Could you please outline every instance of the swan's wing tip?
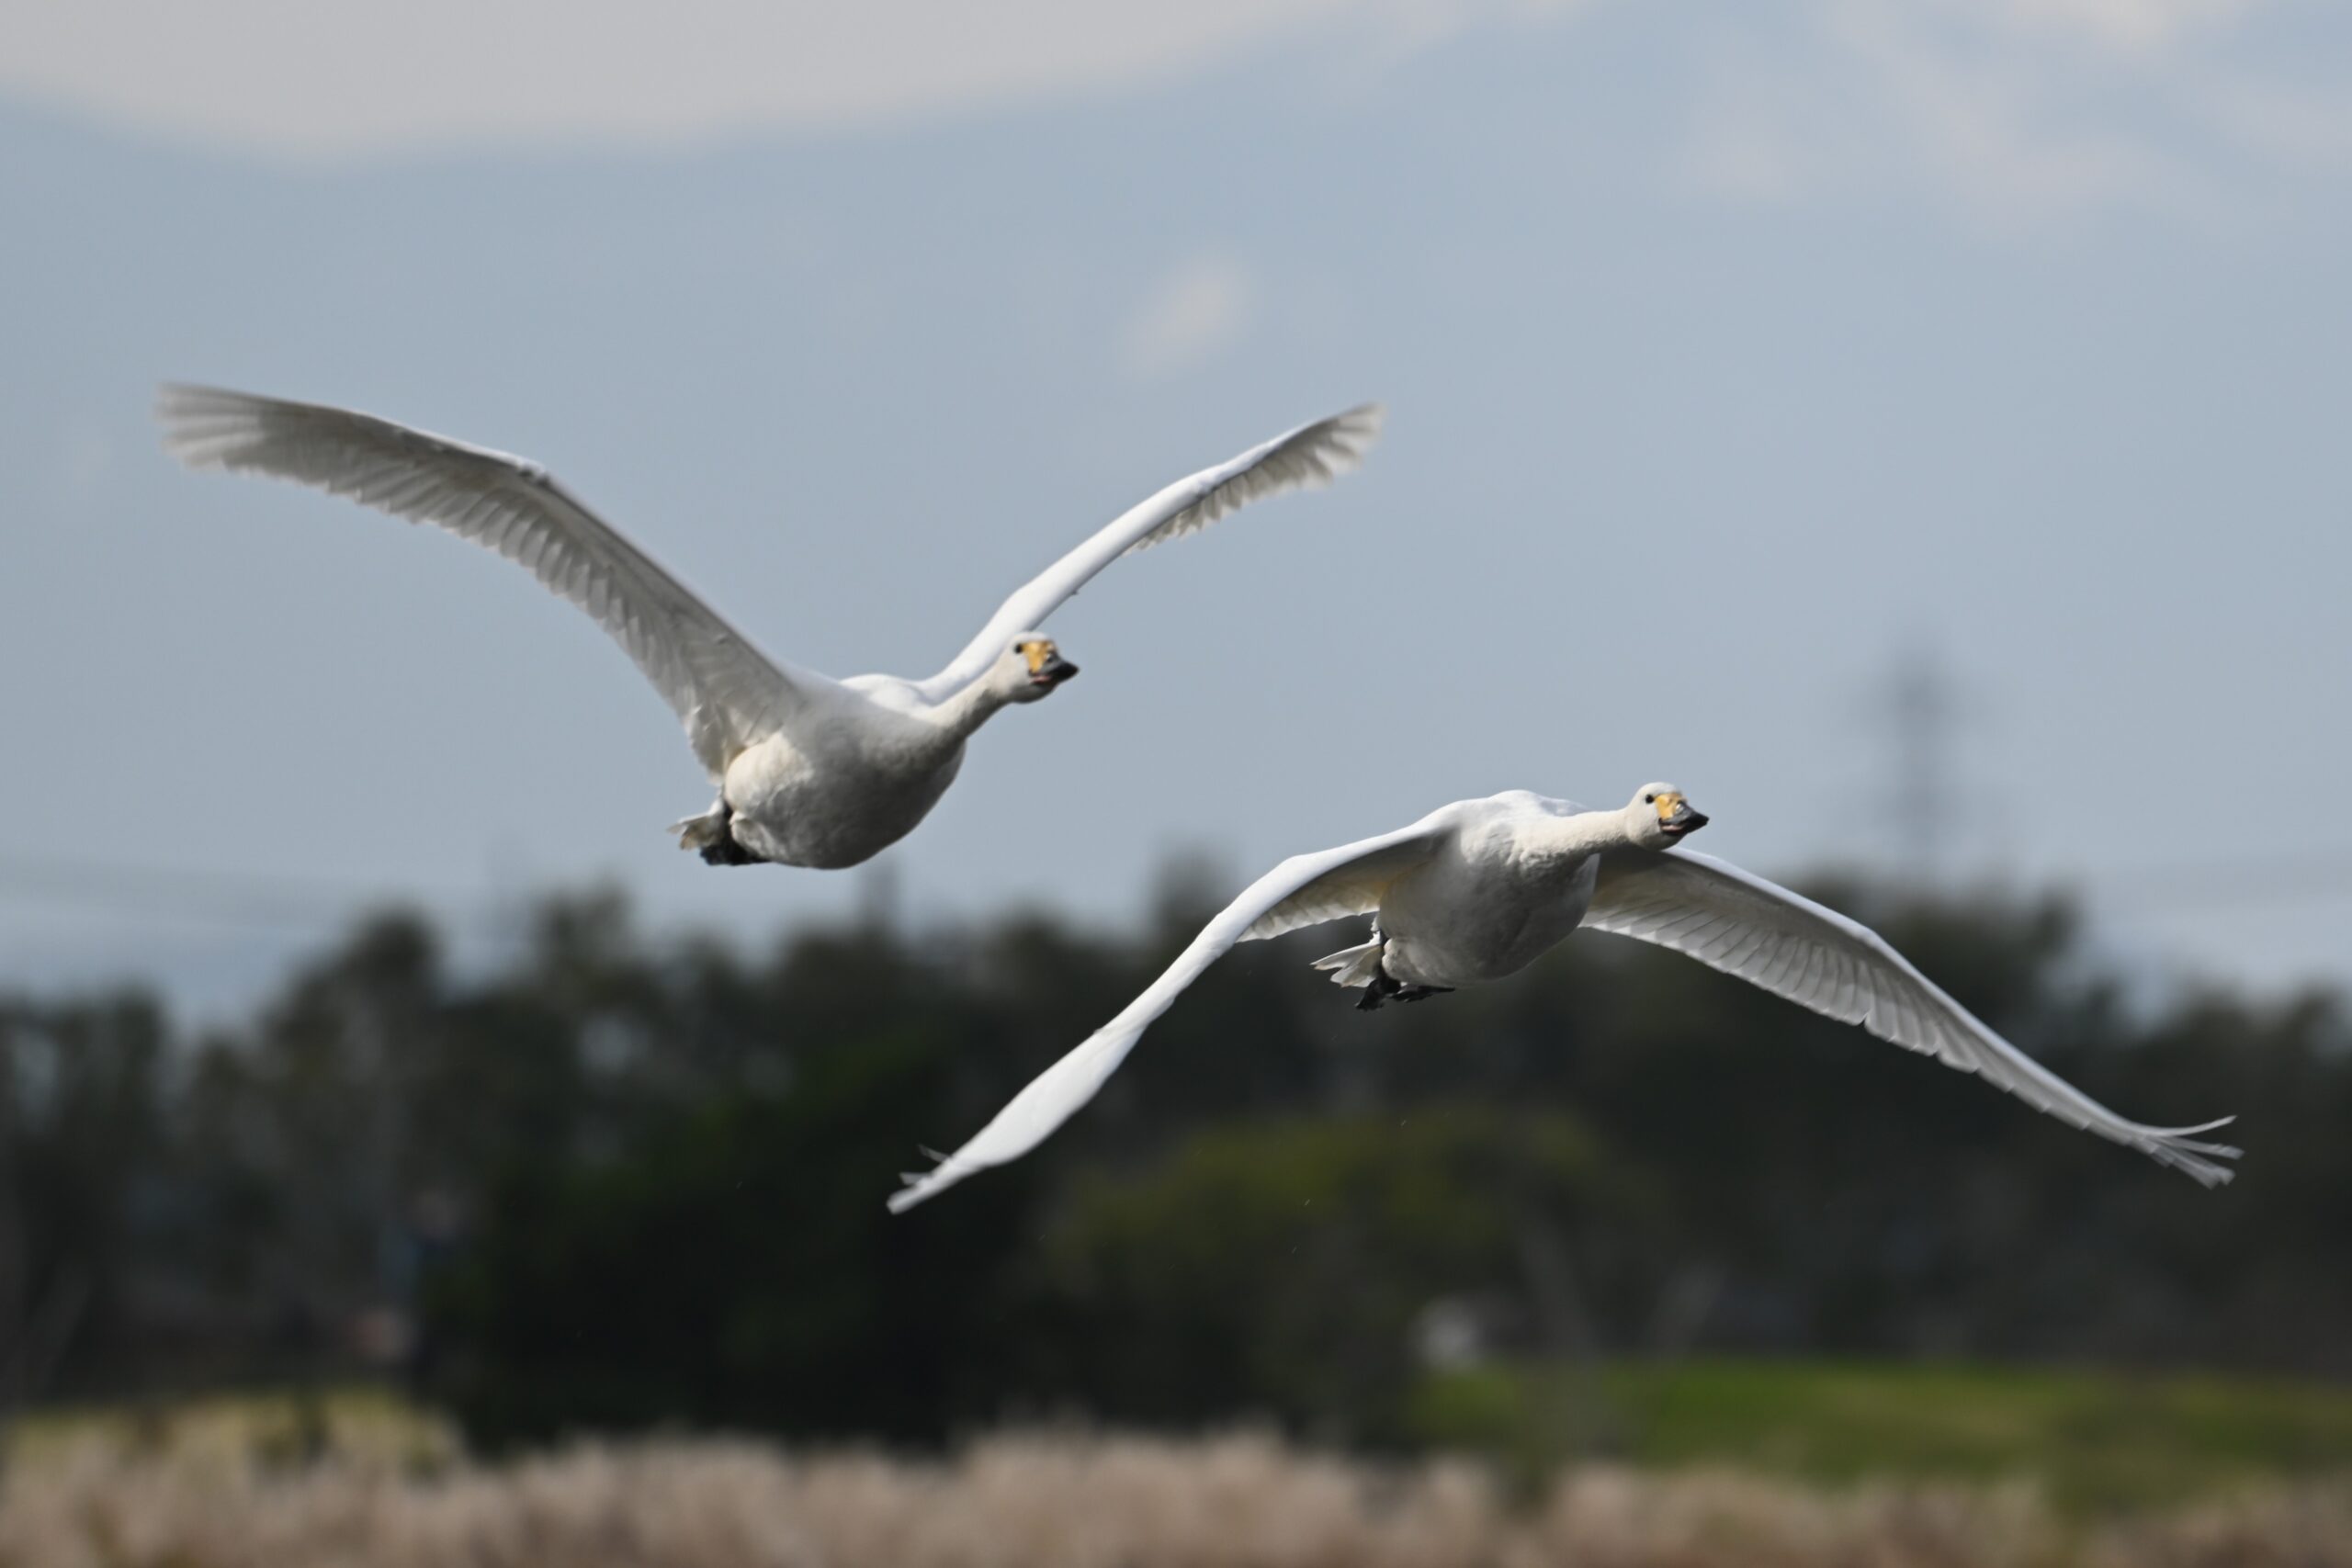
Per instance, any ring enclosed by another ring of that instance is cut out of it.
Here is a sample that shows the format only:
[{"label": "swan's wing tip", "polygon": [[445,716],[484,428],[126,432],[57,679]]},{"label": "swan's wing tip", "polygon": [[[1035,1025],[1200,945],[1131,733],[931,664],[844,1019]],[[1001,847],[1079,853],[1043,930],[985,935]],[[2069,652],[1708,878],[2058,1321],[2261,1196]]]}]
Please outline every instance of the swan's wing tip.
[{"label": "swan's wing tip", "polygon": [[887,1199],[887,1210],[894,1215],[903,1213],[960,1180],[968,1171],[952,1170],[944,1166],[929,1172],[901,1172],[901,1179],[907,1184]]},{"label": "swan's wing tip", "polygon": [[180,381],[164,381],[157,386],[153,407],[158,418],[170,422],[193,417],[231,413],[247,414],[257,408],[266,406],[270,400],[209,384]]},{"label": "swan's wing tip", "polygon": [[932,1169],[899,1173],[904,1187],[888,1198],[886,1206],[891,1214],[902,1213],[986,1167],[967,1162],[957,1164],[952,1156],[919,1144],[918,1151],[933,1163]]},{"label": "swan's wing tip", "polygon": [[[2238,1173],[2232,1168],[2186,1155],[2174,1154],[2164,1156],[2164,1163],[2183,1172],[2209,1190],[2228,1185]],[[2237,1150],[2227,1151],[2233,1157]]]},{"label": "swan's wing tip", "polygon": [[164,380],[157,384],[154,407],[160,414],[195,404],[198,405],[232,399],[240,399],[242,395],[210,384],[175,380]]},{"label": "swan's wing tip", "polygon": [[2177,1129],[2149,1129],[2153,1135],[2140,1146],[2160,1163],[2183,1172],[2209,1190],[2228,1184],[2237,1172],[2221,1161],[2241,1159],[2244,1151],[2233,1145],[2198,1141],[2188,1135],[2210,1131],[2229,1124],[2235,1118],[2226,1117],[2198,1126]]},{"label": "swan's wing tip", "polygon": [[197,468],[223,468],[227,449],[250,432],[256,400],[248,395],[216,387],[192,383],[168,381],[159,384],[152,412],[162,428],[162,443],[166,452]]},{"label": "swan's wing tip", "polygon": [[2200,1124],[2177,1127],[2150,1129],[2158,1135],[2169,1139],[2193,1136],[2214,1131],[2232,1124],[2236,1121],[2235,1114],[2222,1116]]},{"label": "swan's wing tip", "polygon": [[1387,412],[1385,403],[1370,400],[1349,409],[1325,421],[1319,436],[1323,445],[1322,457],[1329,473],[1308,479],[1308,483],[1322,483],[1357,469],[1383,432]]}]

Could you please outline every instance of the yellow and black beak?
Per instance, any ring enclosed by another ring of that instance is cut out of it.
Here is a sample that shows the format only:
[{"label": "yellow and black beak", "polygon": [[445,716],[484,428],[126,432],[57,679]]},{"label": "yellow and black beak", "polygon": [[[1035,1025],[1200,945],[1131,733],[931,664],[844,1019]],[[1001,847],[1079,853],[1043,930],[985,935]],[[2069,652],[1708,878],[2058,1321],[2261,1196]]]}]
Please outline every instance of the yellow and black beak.
[{"label": "yellow and black beak", "polygon": [[1659,794],[1655,803],[1659,818],[1660,829],[1672,839],[1679,839],[1707,825],[1709,818],[1692,808],[1684,796],[1675,791]]},{"label": "yellow and black beak", "polygon": [[1019,649],[1026,659],[1032,685],[1051,688],[1079,674],[1079,667],[1061,657],[1056,645],[1049,640],[1036,639],[1020,645]]}]

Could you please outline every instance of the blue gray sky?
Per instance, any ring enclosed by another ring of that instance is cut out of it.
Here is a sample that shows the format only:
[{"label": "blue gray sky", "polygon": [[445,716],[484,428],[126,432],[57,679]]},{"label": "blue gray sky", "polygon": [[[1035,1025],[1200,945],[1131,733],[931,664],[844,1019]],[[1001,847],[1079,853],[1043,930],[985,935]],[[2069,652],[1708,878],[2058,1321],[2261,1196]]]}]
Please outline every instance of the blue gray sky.
[{"label": "blue gray sky", "polygon": [[[1360,476],[1116,567],[1051,622],[1085,677],[987,729],[942,808],[886,862],[910,912],[975,915],[1030,902],[1131,919],[1171,852],[1206,850],[1237,883],[1279,856],[1393,826],[1443,800],[1516,785],[1611,804],[1648,777],[1678,780],[1715,817],[1708,848],[1769,873],[1892,862],[1938,820],[1948,877],[2082,889],[2110,944],[2151,974],[2269,987],[2352,976],[2346,389],[2352,389],[2352,14],[2316,0],[1213,1],[1201,5],[413,2],[392,9],[260,0],[36,0],[0,11],[0,980],[53,986],[143,975],[199,1003],[247,994],[320,935],[311,913],[379,893],[475,911],[538,886],[617,880],[657,919],[767,931],[858,898],[859,875],[701,867],[660,831],[707,795],[666,709],[589,623],[481,551],[302,491],[177,470],[153,443],[152,385],[176,377],[355,405],[539,458],[780,655],[839,673],[936,669],[1013,585],[1150,489],[1292,423],[1376,396],[1391,429]],[[1883,696],[1911,660],[1933,656],[1955,689],[1943,806],[1900,784]]]}]

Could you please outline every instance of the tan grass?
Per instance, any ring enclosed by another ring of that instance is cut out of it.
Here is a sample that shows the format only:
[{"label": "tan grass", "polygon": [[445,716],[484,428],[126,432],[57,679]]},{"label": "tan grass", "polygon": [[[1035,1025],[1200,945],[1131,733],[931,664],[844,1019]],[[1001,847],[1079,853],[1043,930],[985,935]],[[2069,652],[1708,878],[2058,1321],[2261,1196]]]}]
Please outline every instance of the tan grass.
[{"label": "tan grass", "polygon": [[1066,1433],[993,1436],[942,1464],[850,1452],[796,1455],[756,1443],[672,1439],[575,1448],[505,1466],[418,1466],[380,1446],[337,1447],[301,1465],[260,1444],[239,1455],[218,1443],[130,1450],[87,1441],[20,1451],[0,1500],[0,1568],[2352,1568],[2352,1486],[2313,1486],[2085,1529],[2065,1526],[2028,1490],[1890,1486],[1829,1491],[1726,1473],[1655,1474],[1589,1467],[1566,1474],[1532,1506],[1513,1506],[1472,1466],[1444,1461],[1390,1466],[1317,1454],[1250,1433],[1193,1442]]}]

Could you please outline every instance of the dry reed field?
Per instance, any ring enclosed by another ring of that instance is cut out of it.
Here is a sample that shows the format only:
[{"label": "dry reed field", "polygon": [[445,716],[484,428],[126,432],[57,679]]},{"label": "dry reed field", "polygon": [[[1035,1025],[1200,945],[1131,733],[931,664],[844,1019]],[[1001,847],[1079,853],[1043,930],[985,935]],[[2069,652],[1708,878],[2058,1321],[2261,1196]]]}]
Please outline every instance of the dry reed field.
[{"label": "dry reed field", "polygon": [[1066,1434],[994,1436],[935,1464],[853,1452],[799,1456],[752,1443],[676,1439],[580,1447],[504,1466],[468,1465],[442,1445],[344,1424],[311,1458],[199,1429],[142,1452],[111,1434],[86,1434],[19,1450],[0,1498],[0,1568],[2352,1568],[2352,1484],[2307,1484],[2116,1520],[2066,1522],[2025,1488],[1876,1486],[1834,1491],[1723,1472],[1661,1474],[1599,1467],[1568,1471],[1532,1501],[1509,1501],[1476,1467],[1445,1461],[1391,1466],[1313,1453],[1257,1434],[1190,1441]]}]

